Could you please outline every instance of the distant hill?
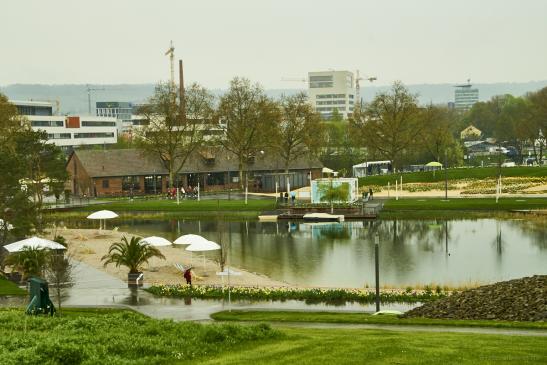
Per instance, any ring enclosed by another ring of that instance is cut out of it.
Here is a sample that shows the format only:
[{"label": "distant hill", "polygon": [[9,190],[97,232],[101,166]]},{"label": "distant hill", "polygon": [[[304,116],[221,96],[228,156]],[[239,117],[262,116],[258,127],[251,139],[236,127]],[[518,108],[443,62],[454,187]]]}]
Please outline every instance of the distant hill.
[{"label": "distant hill", "polygon": [[[54,102],[59,99],[60,105],[60,113],[65,114],[86,114],[88,110],[88,96],[86,84],[47,85],[43,84],[14,84],[0,87],[0,91],[13,100],[49,100]],[[91,85],[91,88],[100,89],[91,92],[91,107],[93,112],[96,101],[124,101],[138,103],[144,101],[153,94],[155,84],[115,84],[113,85]],[[480,101],[485,101],[496,95],[505,94],[511,94],[515,96],[521,96],[528,92],[537,90],[547,86],[547,80],[518,83],[508,83],[474,84],[479,90]],[[445,104],[454,99],[454,84],[416,84],[407,86],[412,92],[418,94],[420,103],[425,104],[431,103],[438,104]],[[377,92],[388,90],[390,85],[376,86],[364,85],[361,90],[362,97],[367,101],[371,100]],[[301,89],[269,89],[265,91],[269,96],[277,98],[283,94],[290,95],[303,90]],[[226,90],[216,89],[211,91],[217,96],[222,94]]]}]

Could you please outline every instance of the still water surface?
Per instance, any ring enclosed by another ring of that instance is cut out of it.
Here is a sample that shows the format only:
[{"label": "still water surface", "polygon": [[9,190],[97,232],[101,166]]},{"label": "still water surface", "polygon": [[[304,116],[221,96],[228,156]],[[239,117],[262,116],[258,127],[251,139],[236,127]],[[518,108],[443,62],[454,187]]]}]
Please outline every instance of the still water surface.
[{"label": "still water surface", "polygon": [[[492,282],[536,274],[547,274],[547,220],[503,219],[465,219],[461,220],[381,220],[374,222],[351,222],[320,224],[297,222],[259,222],[255,221],[221,222],[213,220],[128,220],[113,222],[121,230],[144,236],[157,235],[172,240],[183,234],[195,233],[227,246],[230,265],[266,275],[274,279],[300,285],[339,287],[374,286],[374,236],[377,231],[379,238],[381,284],[401,286],[417,284],[442,284],[455,285]],[[73,222],[71,226],[89,226],[89,222]],[[219,257],[218,251],[206,255],[211,258]]]}]

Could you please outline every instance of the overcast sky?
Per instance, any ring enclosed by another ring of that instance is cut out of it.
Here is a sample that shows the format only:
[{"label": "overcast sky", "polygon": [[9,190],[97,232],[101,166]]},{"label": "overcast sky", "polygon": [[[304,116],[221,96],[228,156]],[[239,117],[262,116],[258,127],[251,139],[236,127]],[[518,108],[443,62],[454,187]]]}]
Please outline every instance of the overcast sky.
[{"label": "overcast sky", "polygon": [[184,60],[186,81],[197,81],[209,88],[225,88],[233,76],[244,76],[261,83],[266,88],[304,88],[304,83],[280,81],[284,78],[306,77],[308,71],[332,69],[360,70],[362,75],[378,76],[378,84],[388,84],[398,79],[408,84],[425,83],[458,83],[470,78],[474,83],[517,82],[547,79],[547,0],[401,0],[397,1],[339,0],[322,1],[292,0],[202,0],[198,1],[80,0],[16,0],[2,2],[0,17],[1,50],[0,55],[0,86],[15,83],[154,83],[169,78],[169,62],[164,53],[173,39],[176,57]]}]

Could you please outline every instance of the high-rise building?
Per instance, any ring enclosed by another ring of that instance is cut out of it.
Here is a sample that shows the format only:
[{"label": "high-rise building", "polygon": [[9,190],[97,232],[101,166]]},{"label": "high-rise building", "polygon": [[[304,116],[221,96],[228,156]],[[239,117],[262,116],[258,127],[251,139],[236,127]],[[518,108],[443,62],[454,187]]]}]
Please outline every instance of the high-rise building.
[{"label": "high-rise building", "polygon": [[354,76],[352,72],[346,71],[323,71],[319,72],[308,72],[308,96],[310,102],[317,112],[319,112],[324,119],[330,119],[336,109],[346,120],[353,112],[355,97]]},{"label": "high-rise building", "polygon": [[479,101],[479,92],[478,88],[472,88],[472,85],[469,83],[461,85],[457,85],[455,91],[455,109],[459,111],[465,111],[471,109],[472,106]]}]

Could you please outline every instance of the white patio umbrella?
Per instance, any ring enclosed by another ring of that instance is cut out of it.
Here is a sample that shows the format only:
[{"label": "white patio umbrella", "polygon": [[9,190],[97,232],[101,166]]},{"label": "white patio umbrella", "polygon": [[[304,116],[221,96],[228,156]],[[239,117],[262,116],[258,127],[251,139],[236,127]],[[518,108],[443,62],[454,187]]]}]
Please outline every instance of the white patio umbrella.
[{"label": "white patio umbrella", "polygon": [[173,243],[176,244],[183,245],[187,245],[200,244],[208,241],[207,239],[199,235],[191,234],[187,234],[177,238]]},{"label": "white patio umbrella", "polygon": [[13,225],[12,225],[8,222],[3,221],[5,220],[0,219],[0,230],[2,230],[7,229],[8,231],[13,229]]},{"label": "white patio umbrella", "polygon": [[[170,241],[162,237],[155,236],[152,236],[141,239],[139,242],[141,245],[146,244],[157,247],[171,246],[172,244]],[[150,267],[151,272],[152,271],[157,271],[157,268],[154,268]],[[150,259],[154,261],[154,258]]]},{"label": "white patio umbrella", "polygon": [[99,230],[104,229],[105,229],[105,223],[107,222],[104,222],[104,228],[102,224],[103,220],[116,218],[119,215],[114,212],[107,210],[102,210],[93,213],[88,216],[87,215],[87,219],[98,219],[100,222],[100,226]]},{"label": "white patio umbrella", "polygon": [[[199,235],[193,234],[188,234],[180,236],[172,243],[179,245],[187,245],[198,244],[209,241],[207,239]],[[192,251],[189,252],[191,252],[190,265],[192,262]]]},{"label": "white patio umbrella", "polygon": [[[217,250],[221,248],[217,243],[211,241],[205,240],[204,241],[200,241],[189,245],[186,249],[187,251],[194,252],[201,252],[208,251]],[[205,267],[205,255],[203,255],[203,267]]]},{"label": "white patio umbrella", "polygon": [[3,247],[10,253],[22,251],[25,247],[41,249],[46,249],[65,250],[66,247],[56,242],[34,236],[30,238],[15,242]]},{"label": "white patio umbrella", "polygon": [[139,242],[140,244],[144,244],[146,243],[150,245],[151,246],[159,247],[164,246],[171,246],[172,244],[170,241],[162,237],[155,236],[152,236],[141,239]]}]

